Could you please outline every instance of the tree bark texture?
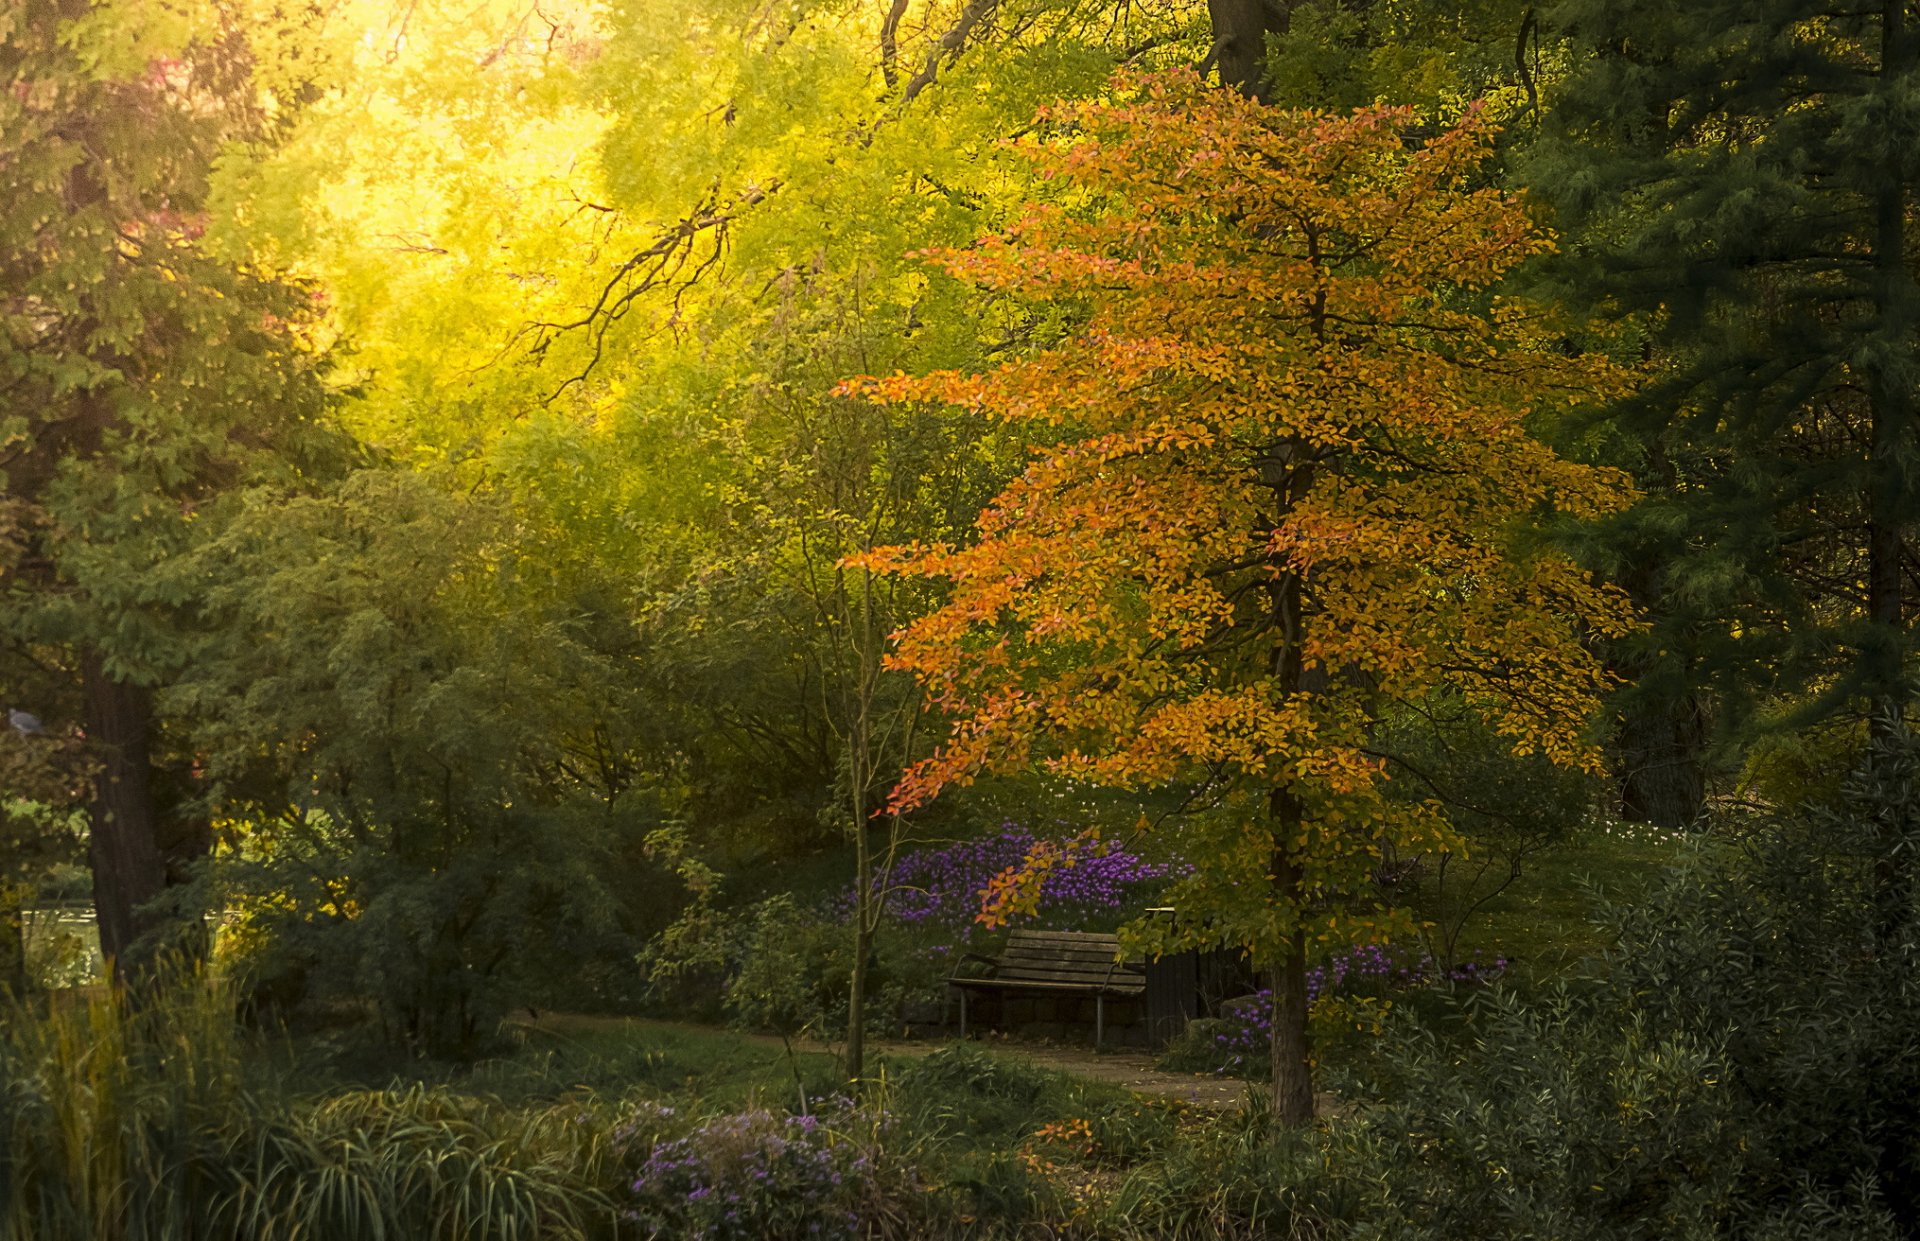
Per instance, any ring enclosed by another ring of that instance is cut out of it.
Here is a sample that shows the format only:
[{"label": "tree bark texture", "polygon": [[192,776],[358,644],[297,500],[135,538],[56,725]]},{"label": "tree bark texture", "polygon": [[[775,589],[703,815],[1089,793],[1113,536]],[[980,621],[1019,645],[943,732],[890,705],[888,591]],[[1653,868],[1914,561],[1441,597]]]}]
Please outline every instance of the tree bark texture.
[{"label": "tree bark texture", "polygon": [[[1903,561],[1905,549],[1904,517],[1911,501],[1905,481],[1906,461],[1915,448],[1915,398],[1909,373],[1916,326],[1913,309],[1916,291],[1908,268],[1906,158],[1897,151],[1888,154],[1875,197],[1872,294],[1882,348],[1867,355],[1863,366],[1871,409],[1872,462],[1869,472],[1869,508],[1867,608],[1871,649],[1866,652],[1867,690],[1873,715],[1872,729],[1878,737],[1890,733],[1906,702]],[[1906,0],[1884,0],[1880,83],[1899,84],[1912,64],[1912,45],[1906,25]]]},{"label": "tree bark texture", "polygon": [[[1271,973],[1273,1000],[1271,1060],[1274,1117],[1282,1126],[1299,1127],[1311,1122],[1315,1113],[1308,1014],[1306,939],[1302,918],[1298,918],[1284,955],[1275,960]],[[1286,890],[1282,898],[1297,904],[1301,899],[1299,866],[1280,849],[1276,851],[1275,887]],[[1287,830],[1287,817],[1283,811],[1275,820],[1276,835]],[[1297,801],[1292,821],[1298,823]],[[1276,801],[1292,799],[1276,793]]]},{"label": "tree bark texture", "polygon": [[1706,792],[1703,758],[1708,738],[1707,706],[1699,695],[1686,693],[1670,696],[1638,696],[1625,702],[1614,748],[1622,819],[1630,822],[1647,823],[1670,829],[1693,827],[1704,811]]},{"label": "tree bark texture", "polygon": [[[1291,911],[1294,928],[1273,962],[1272,1088],[1275,1119],[1284,1126],[1301,1126],[1313,1120],[1314,1108],[1309,1032],[1307,1022],[1305,907],[1307,898],[1301,861],[1294,852],[1304,821],[1305,809],[1292,788],[1284,784],[1271,789],[1268,808],[1273,849],[1271,864],[1272,899],[1279,908]],[[1274,644],[1269,670],[1274,679],[1276,696],[1284,702],[1307,689],[1304,655],[1305,623],[1304,582],[1292,568],[1282,566],[1269,589]],[[1304,496],[1313,484],[1315,466],[1296,441],[1274,444],[1260,464],[1262,480],[1275,494],[1275,524]]]},{"label": "tree bark texture", "polygon": [[135,945],[156,923],[147,908],[166,886],[166,867],[159,843],[158,819],[152,793],[151,762],[152,703],[149,689],[112,677],[95,651],[83,656],[87,734],[100,765],[95,781],[88,846],[102,954],[122,972],[137,967],[140,951]]},{"label": "tree bark texture", "polygon": [[1219,74],[1222,84],[1264,102],[1269,101],[1270,93],[1265,70],[1267,36],[1286,34],[1289,25],[1291,0],[1210,0],[1208,5],[1213,41],[1209,61]]}]

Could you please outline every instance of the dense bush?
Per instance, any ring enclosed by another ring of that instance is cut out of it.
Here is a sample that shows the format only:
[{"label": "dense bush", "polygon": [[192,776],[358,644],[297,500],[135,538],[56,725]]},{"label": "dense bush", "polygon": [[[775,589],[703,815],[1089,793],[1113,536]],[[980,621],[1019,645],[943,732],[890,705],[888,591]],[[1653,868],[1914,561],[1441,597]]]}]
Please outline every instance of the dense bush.
[{"label": "dense bush", "polygon": [[1402,1239],[1577,1238],[1595,1241],[1707,1237],[1881,1240],[1920,1234],[1920,882],[1910,871],[1920,843],[1920,768],[1911,739],[1881,745],[1838,803],[1743,827],[1739,846],[1701,842],[1660,890],[1614,913],[1615,946],[1591,976],[1531,995],[1503,986],[1460,990],[1451,1020],[1394,1022],[1370,1079],[1345,1083],[1347,1093],[1373,1100],[1314,1139],[1296,1138],[1253,1152],[1228,1129],[1206,1130],[1173,1158],[1140,1170],[1117,1202],[1156,1212],[1163,1223],[1192,1218],[1215,1235],[1312,1235]]},{"label": "dense bush", "polygon": [[[1326,1033],[1333,1025],[1357,1019],[1370,1026],[1391,1007],[1391,996],[1417,988],[1485,983],[1503,976],[1508,965],[1504,956],[1487,959],[1479,953],[1446,969],[1425,952],[1415,954],[1386,944],[1354,945],[1315,964],[1307,972],[1307,988],[1317,1033]],[[1161,1058],[1164,1066],[1181,1070],[1225,1073],[1256,1078],[1270,1075],[1273,999],[1271,989],[1263,989],[1225,1005],[1219,1016],[1192,1021]]]},{"label": "dense bush", "polygon": [[322,850],[263,861],[228,857],[206,871],[202,893],[211,906],[226,910],[222,947],[225,958],[247,985],[249,1007],[314,1022],[337,1010],[373,1014],[383,1042],[434,1056],[472,1058],[497,1048],[499,1022],[513,1007],[560,1002],[583,1008],[618,984],[612,975],[632,972],[633,942],[623,932],[601,864],[607,845],[602,823],[592,814],[548,809],[506,812],[470,824],[462,846],[433,859],[398,855],[352,843],[348,832],[308,826],[307,835],[337,834],[338,855]]},{"label": "dense bush", "polygon": [[853,953],[852,936],[844,925],[820,909],[803,906],[793,895],[782,893],[745,907],[725,909],[700,904],[665,936],[657,937],[639,956],[640,973],[648,979],[657,1008],[702,1020],[724,1020],[740,1028],[769,1031],[790,1039],[806,1033],[830,1038],[845,1030]]},{"label": "dense bush", "polygon": [[1415,710],[1397,710],[1383,723],[1371,744],[1387,757],[1388,794],[1396,800],[1416,804],[1439,803],[1466,848],[1386,858],[1376,874],[1396,903],[1411,905],[1427,953],[1445,970],[1461,964],[1460,943],[1478,914],[1540,861],[1592,823],[1594,808],[1604,800],[1596,775],[1557,764],[1538,753],[1515,755],[1510,742],[1455,696],[1440,693]]}]

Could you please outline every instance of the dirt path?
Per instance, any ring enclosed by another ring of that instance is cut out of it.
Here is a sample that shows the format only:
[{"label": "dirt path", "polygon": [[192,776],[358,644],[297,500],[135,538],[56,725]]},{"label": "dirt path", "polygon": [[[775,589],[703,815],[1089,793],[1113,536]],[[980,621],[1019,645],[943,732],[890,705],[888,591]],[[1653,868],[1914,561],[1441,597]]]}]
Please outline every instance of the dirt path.
[{"label": "dirt path", "polygon": [[[979,1044],[992,1053],[1089,1080],[1112,1084],[1144,1096],[1174,1100],[1218,1111],[1239,1109],[1244,1100],[1248,1084],[1237,1079],[1165,1071],[1157,1067],[1149,1054],[1137,1051],[1096,1052],[1090,1048],[1044,1044],[1029,1044],[990,1039]],[[516,1022],[528,1028],[556,1033],[631,1030],[637,1037],[649,1028],[669,1027],[689,1033],[721,1032],[719,1028],[687,1023],[565,1013],[543,1013],[539,1018]],[[868,1044],[872,1052],[892,1057],[919,1057],[940,1049],[946,1042],[881,1040]],[[784,1052],[784,1044],[778,1037],[725,1031],[730,1037]],[[824,1044],[807,1044],[802,1050],[822,1053],[835,1050]]]},{"label": "dirt path", "polygon": [[[1176,1100],[1218,1111],[1237,1110],[1244,1102],[1249,1083],[1233,1078],[1171,1072],[1158,1068],[1152,1056],[1138,1051],[1095,1052],[1091,1049],[1049,1045],[1032,1045],[994,1040],[985,1045],[996,1054],[1025,1060],[1035,1065],[1086,1079],[1117,1085],[1141,1095]],[[889,1054],[924,1054],[940,1044],[886,1044]]]}]

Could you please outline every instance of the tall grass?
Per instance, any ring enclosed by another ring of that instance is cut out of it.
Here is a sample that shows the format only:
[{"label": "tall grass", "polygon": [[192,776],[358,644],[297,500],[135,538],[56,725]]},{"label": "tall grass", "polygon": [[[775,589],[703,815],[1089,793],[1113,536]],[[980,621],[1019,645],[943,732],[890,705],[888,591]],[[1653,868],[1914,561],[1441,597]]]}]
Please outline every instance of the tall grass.
[{"label": "tall grass", "polygon": [[520,1108],[435,1088],[355,1092],[319,1100],[290,1095],[235,1020],[232,993],[221,981],[196,972],[178,972],[136,1005],[117,988],[0,1009],[0,1235],[11,1241],[264,1241],[303,1239],[569,1241],[613,1236],[616,1209],[601,1185],[617,1181],[602,1116],[592,1103]]}]

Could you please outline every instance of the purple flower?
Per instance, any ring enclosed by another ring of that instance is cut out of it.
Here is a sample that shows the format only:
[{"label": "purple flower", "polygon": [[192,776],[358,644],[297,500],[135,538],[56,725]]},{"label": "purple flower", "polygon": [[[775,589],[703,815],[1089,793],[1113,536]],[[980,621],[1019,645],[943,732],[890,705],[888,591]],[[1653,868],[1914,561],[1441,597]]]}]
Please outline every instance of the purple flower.
[{"label": "purple flower", "polygon": [[[1309,1003],[1323,996],[1373,994],[1383,991],[1432,986],[1444,981],[1459,983],[1485,983],[1502,976],[1510,964],[1503,955],[1484,965],[1479,953],[1443,972],[1427,953],[1413,959],[1383,945],[1358,945],[1336,954],[1305,971]],[[1214,1036],[1214,1044],[1224,1061],[1215,1071],[1226,1072],[1264,1062],[1271,1045],[1274,1005],[1272,990],[1264,989],[1234,1004],[1221,1013],[1226,1027]]]},{"label": "purple flower", "polygon": [[[1023,862],[1040,838],[1010,822],[996,833],[942,847],[914,850],[900,857],[894,869],[888,908],[905,924],[944,926],[963,936],[972,928],[984,892],[993,878]],[[1043,877],[1040,890],[1040,909],[1073,923],[1089,915],[1122,909],[1141,895],[1142,887],[1191,872],[1191,866],[1151,863],[1120,846],[1111,846],[1098,855],[1080,855],[1072,866],[1055,867]],[[851,889],[838,901],[844,913],[850,914],[854,902]]]}]

